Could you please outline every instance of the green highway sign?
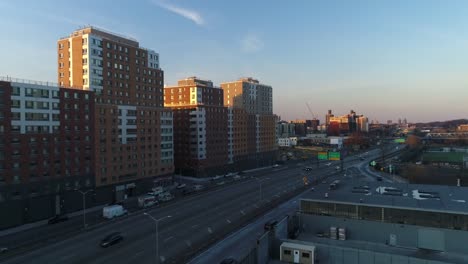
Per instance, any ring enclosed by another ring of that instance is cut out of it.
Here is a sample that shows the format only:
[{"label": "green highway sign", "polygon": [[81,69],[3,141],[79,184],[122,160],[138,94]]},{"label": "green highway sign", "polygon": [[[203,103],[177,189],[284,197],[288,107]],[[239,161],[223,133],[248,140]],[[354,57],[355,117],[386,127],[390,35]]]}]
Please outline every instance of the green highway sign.
[{"label": "green highway sign", "polygon": [[329,152],[328,155],[328,159],[331,160],[340,160],[340,152]]},{"label": "green highway sign", "polygon": [[318,152],[318,159],[321,160],[327,160],[328,158],[328,153],[326,152]]}]

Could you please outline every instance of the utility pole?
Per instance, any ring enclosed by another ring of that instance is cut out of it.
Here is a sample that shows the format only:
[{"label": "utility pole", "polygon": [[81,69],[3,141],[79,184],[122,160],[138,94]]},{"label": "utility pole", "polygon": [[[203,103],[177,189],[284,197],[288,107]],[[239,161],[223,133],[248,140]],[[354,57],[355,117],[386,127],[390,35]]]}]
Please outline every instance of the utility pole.
[{"label": "utility pole", "polygon": [[90,192],[95,191],[91,189],[83,192],[83,191],[76,189],[74,190],[77,191],[81,193],[83,197],[83,228],[86,229],[86,202],[85,204],[86,199],[85,198],[87,193]]}]

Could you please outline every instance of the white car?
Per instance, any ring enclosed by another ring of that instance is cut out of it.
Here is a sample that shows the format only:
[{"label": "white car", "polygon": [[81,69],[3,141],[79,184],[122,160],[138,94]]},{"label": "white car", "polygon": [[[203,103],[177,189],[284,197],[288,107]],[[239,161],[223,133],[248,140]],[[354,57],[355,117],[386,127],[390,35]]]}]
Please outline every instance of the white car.
[{"label": "white car", "polygon": [[271,167],[276,168],[280,166],[277,164],[275,164]]}]

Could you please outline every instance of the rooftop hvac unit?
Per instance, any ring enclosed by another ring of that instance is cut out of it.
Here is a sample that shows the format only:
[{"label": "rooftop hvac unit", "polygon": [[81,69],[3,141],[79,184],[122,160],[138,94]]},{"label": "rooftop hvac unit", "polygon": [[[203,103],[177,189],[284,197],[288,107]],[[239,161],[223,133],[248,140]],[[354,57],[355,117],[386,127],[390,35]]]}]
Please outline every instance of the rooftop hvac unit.
[{"label": "rooftop hvac unit", "polygon": [[339,240],[346,240],[346,229],[344,228],[339,228],[338,237]]},{"label": "rooftop hvac unit", "polygon": [[337,237],[337,228],[335,227],[330,227],[330,237],[331,239],[335,239],[336,241]]}]

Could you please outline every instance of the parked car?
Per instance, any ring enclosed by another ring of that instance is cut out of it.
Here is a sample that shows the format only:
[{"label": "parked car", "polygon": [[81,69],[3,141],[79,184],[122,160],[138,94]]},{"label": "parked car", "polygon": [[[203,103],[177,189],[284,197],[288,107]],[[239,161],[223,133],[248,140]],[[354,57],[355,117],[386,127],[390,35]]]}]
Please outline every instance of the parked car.
[{"label": "parked car", "polygon": [[340,166],[336,166],[336,168],[335,166],[336,170],[340,170]]},{"label": "parked car", "polygon": [[224,176],[227,177],[232,177],[236,175],[237,175],[237,173],[233,173],[231,172],[229,173],[228,173]]},{"label": "parked car", "polygon": [[0,254],[5,253],[9,250],[8,249],[7,247],[0,247]]},{"label": "parked car", "polygon": [[158,201],[156,197],[152,195],[144,195],[139,197],[138,198],[138,206],[141,208],[146,208],[151,206],[159,204],[158,203]]},{"label": "parked car", "polygon": [[48,222],[49,226],[51,224],[54,224],[66,221],[69,219],[67,215],[55,215],[54,217],[49,219]]},{"label": "parked car", "polygon": [[275,168],[279,167],[279,164],[275,164],[271,167]]},{"label": "parked car", "polygon": [[173,199],[174,197],[170,192],[166,192],[159,195],[159,200],[162,201],[169,201]]},{"label": "parked car", "polygon": [[151,189],[152,190],[147,193],[148,195],[157,196],[162,193],[164,192],[164,188],[161,186],[157,186],[159,187],[155,187]]},{"label": "parked car", "polygon": [[383,181],[383,177],[381,176],[377,176],[377,181]]},{"label": "parked car", "polygon": [[119,232],[116,232],[112,233],[107,236],[102,240],[100,245],[105,248],[114,244],[118,243],[123,240],[123,237],[121,233]]},{"label": "parked car", "polygon": [[240,180],[241,178],[241,176],[240,175],[236,175],[232,178],[235,180]]},{"label": "parked car", "polygon": [[187,188],[189,189],[184,189],[182,193],[184,194],[182,195],[188,195],[193,193],[196,191],[192,188]]},{"label": "parked car", "polygon": [[270,230],[274,228],[278,222],[279,221],[273,220],[271,220],[267,222],[264,225],[264,229],[266,230]]},{"label": "parked car", "polygon": [[333,163],[327,163],[324,165],[329,166]]},{"label": "parked car", "polygon": [[218,181],[217,185],[224,185],[226,183],[223,181],[219,182]]},{"label": "parked car", "polygon": [[182,189],[186,187],[186,184],[180,184],[175,188],[180,189]]}]

